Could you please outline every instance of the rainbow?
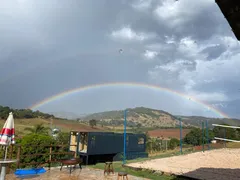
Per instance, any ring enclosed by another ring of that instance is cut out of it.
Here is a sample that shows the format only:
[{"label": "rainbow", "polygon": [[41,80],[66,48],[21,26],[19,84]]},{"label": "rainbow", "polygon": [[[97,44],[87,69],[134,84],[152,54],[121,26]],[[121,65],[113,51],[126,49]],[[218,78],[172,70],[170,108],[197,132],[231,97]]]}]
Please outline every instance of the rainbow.
[{"label": "rainbow", "polygon": [[36,103],[29,107],[29,109],[36,110],[40,107],[56,100],[67,96],[71,94],[80,93],[78,92],[86,91],[91,89],[95,89],[105,87],[116,87],[120,86],[121,87],[125,86],[132,87],[142,87],[150,89],[157,90],[170,93],[170,94],[174,94],[181,97],[185,98],[194,102],[210,110],[215,113],[219,116],[226,118],[230,118],[230,117],[216,108],[212,107],[211,105],[199,100],[195,98],[176,91],[166,88],[155,85],[145,84],[141,83],[119,82],[115,82],[111,83],[106,83],[89,85],[67,90],[67,91],[62,92],[52,96],[44,99],[41,101]]}]

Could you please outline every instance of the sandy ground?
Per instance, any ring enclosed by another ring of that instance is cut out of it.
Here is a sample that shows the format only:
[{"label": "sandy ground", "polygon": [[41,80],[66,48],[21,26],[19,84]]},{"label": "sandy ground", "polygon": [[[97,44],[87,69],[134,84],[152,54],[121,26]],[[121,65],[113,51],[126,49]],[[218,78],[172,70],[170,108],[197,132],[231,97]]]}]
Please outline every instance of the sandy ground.
[{"label": "sandy ground", "polygon": [[[82,171],[78,168],[75,169],[70,175],[69,170],[66,166],[64,169],[64,166],[61,172],[59,167],[57,168],[50,168],[52,169],[43,174],[38,176],[26,178],[26,179],[31,180],[114,180],[112,179],[116,180],[117,178],[117,172],[114,173],[116,174],[104,175],[102,170],[95,169],[83,167]],[[6,179],[7,180],[18,180],[21,178],[17,178],[14,174],[7,174]],[[136,177],[128,175],[128,179],[131,180],[147,180],[147,179]]]},{"label": "sandy ground", "polygon": [[137,167],[146,169],[150,169],[173,174],[178,175],[183,175],[194,178],[212,180],[224,180],[228,179],[234,180],[240,179],[240,149],[219,149],[217,150],[212,150],[203,152],[199,152],[186,155],[177,156],[152,160],[136,163],[127,164],[128,166]]}]

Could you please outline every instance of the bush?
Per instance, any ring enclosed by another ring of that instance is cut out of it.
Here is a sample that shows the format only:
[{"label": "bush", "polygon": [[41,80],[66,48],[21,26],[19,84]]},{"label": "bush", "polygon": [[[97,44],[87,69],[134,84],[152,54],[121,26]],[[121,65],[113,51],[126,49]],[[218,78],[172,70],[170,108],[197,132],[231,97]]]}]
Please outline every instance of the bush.
[{"label": "bush", "polygon": [[176,139],[177,138],[172,138],[169,143],[169,147],[170,149],[174,149],[178,146],[180,145],[180,140]]},{"label": "bush", "polygon": [[[20,139],[18,143],[21,145],[21,159],[20,163],[25,163],[38,162],[39,164],[47,161],[49,157],[48,154],[44,155],[35,156],[31,156],[31,154],[42,154],[49,153],[49,147],[45,147],[44,145],[48,145],[55,144],[55,140],[50,136],[41,134],[30,134],[25,136],[21,139]],[[25,156],[25,155],[29,155],[30,156]]]},{"label": "bush", "polygon": [[69,133],[65,132],[59,132],[56,138],[56,143],[59,144],[68,145],[69,143],[69,135],[70,137]]}]

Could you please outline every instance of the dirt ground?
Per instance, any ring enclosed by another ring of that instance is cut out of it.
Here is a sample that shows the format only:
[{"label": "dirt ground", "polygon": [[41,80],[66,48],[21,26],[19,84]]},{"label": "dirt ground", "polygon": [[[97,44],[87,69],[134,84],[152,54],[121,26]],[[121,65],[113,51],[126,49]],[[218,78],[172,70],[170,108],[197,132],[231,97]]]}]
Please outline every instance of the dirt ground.
[{"label": "dirt ground", "polygon": [[158,159],[135,163],[128,164],[128,166],[139,168],[150,169],[177,175],[183,175],[188,177],[209,180],[224,180],[228,179],[235,180],[240,179],[240,149],[219,149],[217,150],[212,150],[203,152],[199,152],[186,155],[176,156],[171,157],[167,158]]},{"label": "dirt ground", "polygon": [[[178,129],[158,129],[156,130],[148,131],[149,135],[152,137],[162,137],[166,139],[167,138],[175,138],[180,139],[180,130]],[[190,129],[183,129],[182,132],[182,137],[184,138],[189,131],[190,133]]]},{"label": "dirt ground", "polygon": [[[34,180],[116,180],[117,178],[117,172],[114,173],[116,174],[104,175],[102,170],[95,169],[83,167],[82,171],[78,168],[74,170],[70,175],[69,170],[69,169],[65,167],[64,166],[61,172],[60,169],[61,168],[52,168],[45,173],[41,175],[37,176],[29,177],[25,179]],[[9,174],[6,176],[6,180],[20,180],[13,174]],[[146,180],[148,179],[136,177],[128,175],[129,180]]]}]

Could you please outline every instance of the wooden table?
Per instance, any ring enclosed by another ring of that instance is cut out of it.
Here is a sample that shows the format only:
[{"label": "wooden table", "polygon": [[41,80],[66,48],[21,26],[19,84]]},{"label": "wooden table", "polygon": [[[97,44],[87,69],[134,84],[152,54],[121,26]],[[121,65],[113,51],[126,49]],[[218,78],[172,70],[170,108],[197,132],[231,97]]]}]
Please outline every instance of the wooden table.
[{"label": "wooden table", "polygon": [[70,166],[70,175],[72,171],[72,166],[73,164],[75,168],[78,163],[81,170],[82,169],[81,165],[82,163],[82,159],[78,158],[73,158],[71,159],[66,159],[60,160],[61,164],[60,172],[62,169],[63,165],[67,165],[67,167]]}]

